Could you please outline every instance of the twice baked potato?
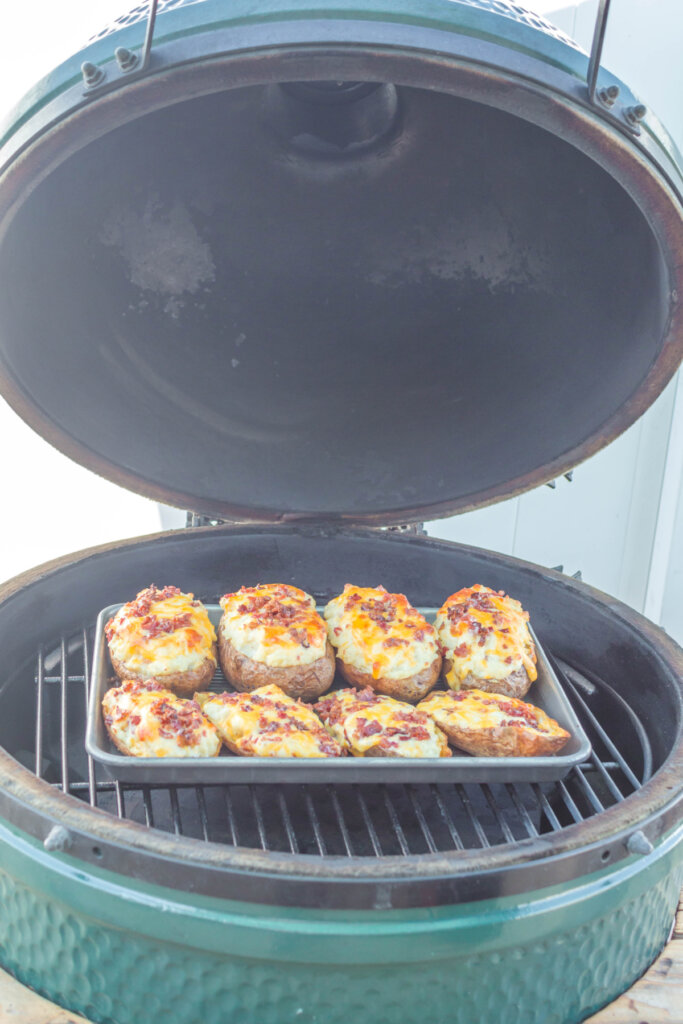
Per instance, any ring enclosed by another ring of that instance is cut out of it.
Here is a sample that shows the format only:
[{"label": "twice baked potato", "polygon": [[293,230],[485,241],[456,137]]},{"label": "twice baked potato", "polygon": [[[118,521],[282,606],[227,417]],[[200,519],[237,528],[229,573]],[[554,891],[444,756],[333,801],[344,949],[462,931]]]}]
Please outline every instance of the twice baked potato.
[{"label": "twice baked potato", "polygon": [[102,703],[104,723],[112,742],[123,754],[139,757],[181,757],[192,758],[217,756],[222,743],[216,729],[202,714],[197,704],[193,701],[182,699],[153,680],[126,680],[118,687],[112,688],[105,693]]},{"label": "twice baked potato", "polygon": [[437,614],[435,624],[443,652],[444,679],[451,689],[477,689],[519,698],[524,696],[537,676],[535,647],[527,625],[529,617],[517,600],[478,584],[454,593],[444,603]]},{"label": "twice baked potato", "polygon": [[238,691],[247,692],[273,684],[295,699],[314,700],[331,686],[335,672],[334,652],[328,641],[325,623],[316,611],[314,598],[298,588],[284,584],[263,584],[224,595],[220,601],[223,612],[218,629],[218,648],[220,664],[227,679]]},{"label": "twice baked potato", "polygon": [[324,611],[330,641],[336,649],[338,668],[348,683],[362,690],[368,688],[396,699],[415,703],[430,691],[439,677],[442,662],[435,630],[409,602],[405,595],[388,593],[384,588],[361,588],[347,584],[342,594],[330,601]]},{"label": "twice baked potato", "polygon": [[314,707],[321,720],[341,746],[357,757],[386,757],[419,758],[451,756],[447,738],[434,721],[411,705],[377,693],[370,688],[360,691],[352,688],[334,691],[321,699]]},{"label": "twice baked potato", "polygon": [[479,690],[435,691],[419,704],[417,709],[432,718],[455,746],[477,756],[507,756],[520,757],[550,755],[560,750],[570,738],[570,734],[539,708],[518,699]]},{"label": "twice baked potato", "polygon": [[248,693],[197,693],[194,698],[204,714],[215,726],[224,742],[234,753],[246,756],[273,757],[300,757],[315,758],[344,756],[345,751],[325,728],[311,707],[291,698],[275,685],[271,684]]},{"label": "twice baked potato", "polygon": [[183,593],[176,587],[170,585],[160,589],[153,585],[139,592],[134,600],[125,604],[106,624],[105,633],[113,670],[120,679],[141,680],[155,679],[165,687],[182,696],[187,696],[208,685],[217,668],[216,634],[205,608],[191,593]]}]

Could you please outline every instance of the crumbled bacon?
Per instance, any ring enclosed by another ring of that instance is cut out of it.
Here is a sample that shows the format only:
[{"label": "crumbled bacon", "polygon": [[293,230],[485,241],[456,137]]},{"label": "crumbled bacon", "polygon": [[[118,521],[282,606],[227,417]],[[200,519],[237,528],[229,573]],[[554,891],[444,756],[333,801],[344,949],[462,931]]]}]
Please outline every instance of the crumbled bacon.
[{"label": "crumbled bacon", "polygon": [[356,732],[359,737],[368,737],[382,732],[382,726],[377,720],[369,720],[360,716],[355,719],[356,728]]},{"label": "crumbled bacon", "polygon": [[180,747],[190,746],[196,744],[205,724],[203,717],[197,710],[194,702],[184,701],[172,702],[166,698],[162,698],[154,703],[152,711],[159,723],[159,732],[162,737],[174,739]]},{"label": "crumbled bacon", "polygon": [[170,633],[182,628],[190,626],[192,622],[192,616],[190,612],[168,618],[151,614],[145,616],[141,621],[140,626],[146,633],[149,638],[153,638],[164,633]]}]

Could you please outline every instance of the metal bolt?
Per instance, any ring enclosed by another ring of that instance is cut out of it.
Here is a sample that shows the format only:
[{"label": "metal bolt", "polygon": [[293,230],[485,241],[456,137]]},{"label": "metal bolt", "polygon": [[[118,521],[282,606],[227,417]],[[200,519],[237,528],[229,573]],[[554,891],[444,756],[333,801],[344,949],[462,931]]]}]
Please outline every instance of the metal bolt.
[{"label": "metal bolt", "polygon": [[91,89],[101,84],[105,77],[105,72],[92,62],[87,61],[82,63],[81,68],[84,84],[86,88]]},{"label": "metal bolt", "polygon": [[627,119],[631,124],[636,124],[644,119],[647,113],[647,108],[642,104],[638,104],[627,108],[625,115]]},{"label": "metal bolt", "polygon": [[573,470],[570,470],[564,474],[565,479],[569,482],[573,482]]},{"label": "metal bolt", "polygon": [[619,95],[619,88],[616,84],[601,88],[598,94],[600,100],[606,107],[612,107]]},{"label": "metal bolt", "polygon": [[134,52],[125,47],[117,47],[115,51],[115,58],[119,67],[122,72],[127,72],[133,69],[138,63],[138,57]]},{"label": "metal bolt", "polygon": [[632,854],[647,855],[653,852],[654,846],[640,829],[630,836],[626,844],[628,852]]},{"label": "metal bolt", "polygon": [[546,483],[546,486],[552,489],[556,489],[557,484],[556,480],[551,480]]},{"label": "metal bolt", "polygon": [[61,825],[54,825],[45,838],[43,844],[45,849],[51,852],[53,851],[64,852],[72,846],[72,838],[69,832]]}]

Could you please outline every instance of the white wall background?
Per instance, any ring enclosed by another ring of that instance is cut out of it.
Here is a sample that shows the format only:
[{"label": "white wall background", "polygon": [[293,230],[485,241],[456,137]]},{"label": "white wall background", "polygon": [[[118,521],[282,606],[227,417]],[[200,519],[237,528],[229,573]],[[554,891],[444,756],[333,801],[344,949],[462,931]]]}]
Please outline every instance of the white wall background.
[{"label": "white wall background", "polygon": [[[683,383],[674,380],[650,411],[612,446],[576,469],[572,484],[561,478],[553,491],[546,487],[488,509],[435,523],[429,527],[431,534],[514,554],[544,565],[562,565],[569,574],[581,569],[584,579],[643,611],[683,642]],[[52,557],[93,544],[157,530],[161,525],[157,507],[74,465],[31,432],[0,399],[0,471],[4,500],[0,502],[0,581]],[[683,0],[613,0],[603,63],[623,79],[656,111],[683,147]],[[0,70],[0,119],[36,80],[70,54],[115,16],[133,6],[133,0],[32,0],[3,10],[4,46]],[[588,50],[598,0],[559,4],[556,0],[527,0],[527,6],[546,16]]]}]

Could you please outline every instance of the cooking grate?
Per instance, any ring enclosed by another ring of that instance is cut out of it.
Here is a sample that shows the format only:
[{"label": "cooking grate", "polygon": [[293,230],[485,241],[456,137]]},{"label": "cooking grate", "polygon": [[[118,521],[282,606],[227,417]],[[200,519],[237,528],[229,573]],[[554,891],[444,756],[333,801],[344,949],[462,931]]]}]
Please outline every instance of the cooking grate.
[{"label": "cooking grate", "polygon": [[652,752],[645,728],[623,698],[603,680],[585,675],[563,661],[553,661],[593,747],[593,755],[558,783],[472,784],[277,785],[135,786],[111,781],[83,749],[94,634],[94,628],[63,637],[58,644],[38,653],[35,677],[37,715],[34,748],[16,754],[40,778],[102,811],[171,833],[234,846],[320,856],[376,857],[483,848],[512,843],[561,829],[589,818],[633,794],[652,774]]}]

